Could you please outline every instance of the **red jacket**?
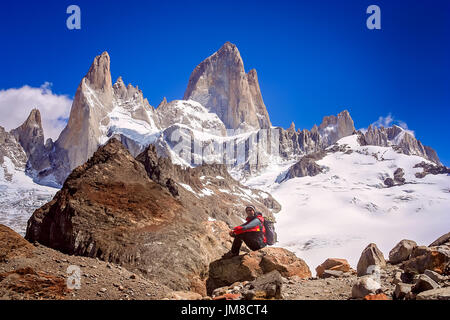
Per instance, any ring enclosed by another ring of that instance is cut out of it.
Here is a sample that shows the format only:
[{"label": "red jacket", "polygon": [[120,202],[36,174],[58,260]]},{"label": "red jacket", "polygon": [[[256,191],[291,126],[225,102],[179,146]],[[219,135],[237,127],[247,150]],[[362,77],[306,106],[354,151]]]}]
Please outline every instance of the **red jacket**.
[{"label": "red jacket", "polygon": [[264,219],[261,213],[257,213],[256,216],[246,218],[247,221],[243,224],[234,228],[233,231],[236,235],[248,232],[262,232],[264,236],[264,243],[266,243],[265,230],[264,223]]}]

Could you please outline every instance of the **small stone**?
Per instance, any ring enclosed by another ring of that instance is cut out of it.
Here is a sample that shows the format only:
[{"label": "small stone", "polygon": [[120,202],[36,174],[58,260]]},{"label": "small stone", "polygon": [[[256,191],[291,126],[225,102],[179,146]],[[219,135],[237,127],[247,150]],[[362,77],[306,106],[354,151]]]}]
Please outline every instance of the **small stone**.
[{"label": "small stone", "polygon": [[344,272],[343,271],[335,270],[325,270],[322,274],[321,278],[331,278],[329,277],[339,278],[343,276],[344,274]]}]

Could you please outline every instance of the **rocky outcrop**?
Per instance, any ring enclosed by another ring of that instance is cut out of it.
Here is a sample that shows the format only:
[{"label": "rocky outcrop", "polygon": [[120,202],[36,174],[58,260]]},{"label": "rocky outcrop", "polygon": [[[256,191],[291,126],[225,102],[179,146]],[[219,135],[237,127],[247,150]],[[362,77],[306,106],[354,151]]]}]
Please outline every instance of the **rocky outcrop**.
[{"label": "rocky outcrop", "polygon": [[447,167],[442,165],[434,165],[429,163],[423,162],[417,163],[419,164],[414,165],[414,168],[422,168],[423,170],[422,172],[418,172],[414,175],[418,178],[424,178],[426,175],[431,174],[435,175],[440,174],[450,174],[450,168]]},{"label": "rocky outcrop", "polygon": [[317,175],[323,172],[325,170],[321,166],[316,163],[316,161],[320,160],[326,155],[326,151],[319,151],[305,156],[301,158],[298,162],[289,168],[286,173],[283,177],[276,181],[280,183],[282,182],[296,177],[313,176]]},{"label": "rocky outcrop", "polygon": [[218,51],[206,59],[197,66],[192,73],[183,99],[187,100],[191,99],[200,103],[212,112],[217,114],[228,129],[249,129],[270,128],[271,124],[268,113],[264,104],[260,90],[256,70],[252,70],[248,73],[245,72],[244,65],[238,49],[233,43],[226,42]]},{"label": "rocky outcrop", "polygon": [[371,274],[376,271],[376,268],[382,269],[386,267],[386,262],[384,258],[383,254],[373,242],[364,249],[358,262],[357,267],[357,273],[358,277],[366,275]]},{"label": "rocky outcrop", "polygon": [[340,139],[347,136],[352,135],[355,131],[354,123],[348,111],[344,110],[336,116],[333,115],[324,117],[322,122],[318,128],[318,131],[324,144],[328,146],[333,144]]},{"label": "rocky outcrop", "polygon": [[441,166],[441,163],[436,152],[431,148],[424,145],[412,135],[404,129],[395,125],[387,128],[383,127],[378,127],[370,125],[364,135],[365,142],[369,145],[373,145],[385,147],[392,146],[399,152],[409,155],[415,155],[420,156]]},{"label": "rocky outcrop", "polygon": [[263,249],[246,254],[234,257],[230,259],[220,259],[211,263],[209,267],[209,274],[207,282],[207,287],[209,294],[216,288],[232,285],[235,282],[251,281],[264,274],[270,273],[275,270],[279,272],[285,278],[296,276],[304,279],[311,277],[311,273],[306,263],[301,259],[297,257],[291,252],[282,248],[263,248]]}]

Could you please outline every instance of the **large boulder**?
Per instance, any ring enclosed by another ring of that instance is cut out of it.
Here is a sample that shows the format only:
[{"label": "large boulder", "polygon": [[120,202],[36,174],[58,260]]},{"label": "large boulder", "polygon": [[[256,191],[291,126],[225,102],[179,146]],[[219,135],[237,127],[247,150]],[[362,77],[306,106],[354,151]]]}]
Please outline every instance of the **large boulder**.
[{"label": "large boulder", "polygon": [[413,250],[417,245],[417,243],[411,240],[401,240],[389,253],[389,262],[392,264],[397,264],[406,260],[408,260]]},{"label": "large boulder", "polygon": [[317,278],[318,277],[322,277],[325,271],[328,270],[347,272],[350,271],[350,266],[346,259],[332,258],[328,258],[320,265],[316,267]]},{"label": "large boulder", "polygon": [[220,259],[211,263],[209,267],[209,276],[207,280],[207,289],[209,293],[217,288],[227,286],[236,282],[251,281],[262,275],[270,272],[276,270],[284,277],[288,277],[297,276],[304,279],[312,276],[308,265],[301,259],[295,256],[295,254],[283,248],[266,248],[228,259]]},{"label": "large boulder", "polygon": [[358,277],[370,274],[377,268],[384,269],[386,266],[386,262],[382,252],[378,248],[375,243],[371,243],[364,249],[358,262],[357,267],[357,275]]}]

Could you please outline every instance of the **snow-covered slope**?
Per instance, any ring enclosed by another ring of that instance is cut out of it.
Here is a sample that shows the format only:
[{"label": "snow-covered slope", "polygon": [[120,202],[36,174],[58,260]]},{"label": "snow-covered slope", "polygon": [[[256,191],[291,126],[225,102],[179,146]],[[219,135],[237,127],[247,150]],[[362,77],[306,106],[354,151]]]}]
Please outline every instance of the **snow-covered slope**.
[{"label": "snow-covered slope", "polygon": [[[415,173],[423,170],[412,166],[425,160],[421,157],[398,153],[390,147],[360,146],[356,134],[337,141],[337,145],[347,145],[346,152],[331,152],[316,163],[325,168],[325,173],[310,177],[294,178],[279,184],[274,180],[289,167],[289,163],[275,168],[269,168],[259,176],[248,179],[244,184],[270,192],[282,206],[282,210],[277,216],[278,245],[294,251],[300,257],[304,258],[312,270],[329,257],[346,258],[354,268],[362,251],[370,242],[376,243],[387,257],[390,250],[402,239],[412,239],[426,246],[441,235],[449,231],[450,221],[450,175],[428,175],[422,179],[416,178]],[[383,182],[388,177],[392,177],[396,168],[402,168],[405,173],[406,184],[387,188]]]},{"label": "snow-covered slope", "polygon": [[51,200],[58,190],[54,188],[39,185],[33,182],[32,178],[26,175],[23,168],[17,168],[9,157],[3,157],[3,162],[0,166],[0,223],[9,226],[19,233],[25,235],[26,228],[28,219],[35,210]]}]

